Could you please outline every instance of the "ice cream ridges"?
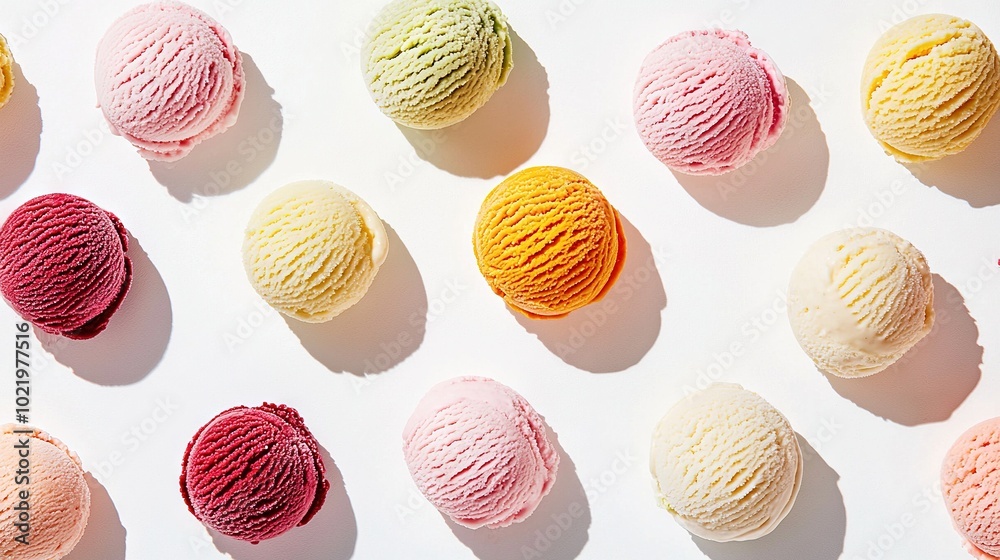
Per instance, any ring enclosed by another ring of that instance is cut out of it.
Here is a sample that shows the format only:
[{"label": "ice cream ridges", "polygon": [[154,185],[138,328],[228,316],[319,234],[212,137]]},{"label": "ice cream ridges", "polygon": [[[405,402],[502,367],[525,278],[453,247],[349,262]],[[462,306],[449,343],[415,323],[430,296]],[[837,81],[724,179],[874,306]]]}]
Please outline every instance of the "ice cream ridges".
[{"label": "ice cream ridges", "polygon": [[1000,556],[1000,468],[1000,417],[983,422],[971,428],[958,438],[947,454],[943,463],[941,476],[942,492],[946,506],[957,530],[966,540],[967,550],[974,556],[982,560],[997,560]]},{"label": "ice cream ridges", "polygon": [[328,321],[360,301],[367,291],[388,254],[388,238],[381,220],[366,202],[347,189],[329,181],[301,181],[284,186],[267,196],[253,212],[245,232],[243,247],[243,263],[248,277],[255,290],[267,303],[286,315],[305,322],[317,323]]},{"label": "ice cream ridges", "polygon": [[127,255],[127,232],[117,217],[82,198],[67,194],[48,194],[29,200],[11,214],[0,229],[0,291],[15,311],[44,332],[76,339],[92,338],[103,331],[129,291],[132,278],[131,262]]},{"label": "ice cream ridges", "polygon": [[869,376],[886,369],[930,331],[934,320],[932,277],[924,256],[911,244],[889,231],[873,228],[854,228],[836,232],[822,238],[811,246],[793,271],[789,288],[788,312],[793,331],[800,345],[821,370],[841,377],[852,378]]},{"label": "ice cream ridges", "polygon": [[95,81],[99,105],[112,131],[128,139],[146,160],[175,161],[185,156],[199,143],[226,130],[236,122],[245,89],[245,79],[240,52],[236,49],[228,32],[205,13],[180,2],[162,1],[139,6],[129,11],[112,24],[99,44],[96,58]]},{"label": "ice cream ridges", "polygon": [[0,109],[9,101],[12,94],[15,83],[12,66],[13,66],[14,60],[4,36],[0,34]]},{"label": "ice cream ridges", "polygon": [[634,87],[633,114],[640,137],[651,153],[673,170],[695,175],[717,175],[731,171],[749,162],[758,153],[776,142],[786,124],[789,100],[783,75],[769,56],[752,45],[743,32],[714,29],[686,32],[672,37],[653,50],[644,60]]},{"label": "ice cream ridges", "polygon": [[960,152],[976,139],[1000,106],[1000,58],[993,44],[982,30],[967,20],[943,14],[932,14],[913,17],[889,29],[878,39],[868,55],[862,75],[861,96],[864,119],[871,132],[886,152],[901,162],[917,162],[937,159]]},{"label": "ice cream ridges", "polygon": [[512,47],[505,17],[493,3],[487,0],[394,0],[375,16],[362,50],[363,73],[371,96],[381,111],[399,124],[418,129],[438,129],[460,122],[484,105],[505,82],[512,66]]},{"label": "ice cream ridges", "polygon": [[254,543],[278,536],[295,527],[307,524],[323,505],[329,486],[318,444],[297,412],[288,406],[265,403],[258,407],[235,407],[222,412],[201,428],[188,445],[183,458],[179,489],[192,514],[209,527],[227,536]]},{"label": "ice cream ridges", "polygon": [[761,397],[734,384],[714,383],[705,390],[691,395],[671,408],[659,423],[653,435],[650,456],[650,465],[660,505],[668,511],[680,525],[696,536],[718,542],[753,540],[772,532],[791,510],[801,485],[803,466],[803,457],[795,434],[786,418]]},{"label": "ice cream ridges", "polygon": [[504,527],[528,518],[554,484],[559,463],[559,454],[549,441],[542,419],[522,396],[498,382],[483,377],[462,377],[443,382],[433,387],[420,402],[405,426],[403,451],[410,473],[421,492],[440,511],[458,524],[473,529],[485,526],[492,528]]},{"label": "ice cream ridges", "polygon": [[479,269],[491,288],[513,308],[532,318],[558,317],[600,299],[610,290],[624,266],[627,245],[619,215],[597,188],[581,175],[560,167],[533,167],[511,175],[488,194],[481,206],[474,229],[473,246]]},{"label": "ice cream ridges", "polygon": [[[91,495],[79,458],[61,442],[43,431],[24,425],[7,424],[0,427],[0,470],[6,474],[0,482],[0,558],[22,560],[58,560],[70,554],[84,534],[90,513]],[[27,474],[16,475],[19,470]]]}]

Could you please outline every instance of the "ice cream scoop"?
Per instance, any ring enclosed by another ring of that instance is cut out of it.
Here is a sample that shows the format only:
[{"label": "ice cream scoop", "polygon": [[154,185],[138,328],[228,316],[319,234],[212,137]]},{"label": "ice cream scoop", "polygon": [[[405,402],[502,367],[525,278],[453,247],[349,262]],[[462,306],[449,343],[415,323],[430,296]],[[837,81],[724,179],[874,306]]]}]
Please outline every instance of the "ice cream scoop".
[{"label": "ice cream scoop", "polygon": [[432,388],[419,403],[405,426],[403,451],[408,468],[420,491],[437,509],[460,525],[473,529],[485,526],[492,528],[508,526],[529,517],[554,484],[559,464],[559,454],[550,442],[542,419],[523,397],[508,387],[488,378],[478,377],[462,377],[440,383]]},{"label": "ice cream scoop", "polygon": [[865,377],[882,371],[895,362],[932,329],[934,318],[932,276],[923,254],[910,243],[889,231],[873,228],[853,228],[832,233],[822,238],[809,248],[792,273],[788,297],[788,313],[793,331],[800,345],[821,370],[845,378]]},{"label": "ice cream scoop", "polygon": [[12,66],[13,66],[14,60],[4,36],[0,34],[0,109],[9,101],[12,94],[15,83]]},{"label": "ice cream scoop", "polygon": [[976,139],[1000,106],[1000,58],[994,46],[981,29],[969,21],[949,15],[930,14],[913,17],[887,30],[874,44],[865,62],[861,84],[862,111],[867,126],[886,152],[902,163],[934,160],[962,151]]},{"label": "ice cream scoop", "polygon": [[974,556],[983,560],[997,560],[1000,556],[1000,493],[1000,416],[983,422],[969,429],[956,440],[944,459],[941,476],[943,498],[956,528],[966,540],[967,550]]},{"label": "ice cream scoop", "polygon": [[24,425],[6,424],[0,427],[0,468],[5,474],[0,481],[0,558],[23,560],[58,560],[70,554],[85,532],[90,512],[91,496],[79,458],[60,441],[43,431]]},{"label": "ice cream scoop", "polygon": [[482,204],[475,224],[473,246],[480,271],[491,288],[513,308],[532,318],[559,317],[602,298],[613,286],[624,264],[626,252],[626,241],[619,215],[597,188],[584,177],[570,170],[557,167],[533,167],[511,175],[489,193]]},{"label": "ice cream scoop", "polygon": [[671,37],[648,54],[641,66],[634,88],[633,112],[638,133],[646,146],[655,157],[675,171],[696,175],[719,175],[738,168],[775,143],[785,126],[788,114],[789,98],[783,75],[768,54],[753,47],[744,32],[712,29],[686,32]]},{"label": "ice cream scoop", "polygon": [[98,46],[95,70],[95,81],[99,105],[112,131],[130,141],[145,160],[174,161],[185,156],[199,143],[226,130],[236,122],[245,89],[245,79],[241,56],[227,31],[208,15],[188,5],[174,1],[160,1],[139,6],[127,12],[111,25]]},{"label": "ice cream scoop", "polygon": [[227,536],[254,543],[278,536],[297,526],[307,524],[323,505],[329,488],[318,444],[297,411],[288,406],[265,403],[258,407],[239,406],[224,411],[200,428],[188,445],[183,458],[180,488],[184,500],[192,514],[207,526]]},{"label": "ice cream scoop", "polygon": [[268,304],[286,315],[305,322],[318,323],[330,320],[361,300],[372,283],[388,252],[388,238],[381,220],[366,202],[345,188],[329,181],[303,181],[286,185],[266,197],[253,212],[245,232],[243,247],[243,262],[248,277],[255,290]]},{"label": "ice cream scoop", "polygon": [[659,503],[684,528],[698,537],[719,542],[752,540],[766,535],[775,529],[791,510],[801,485],[803,460],[795,433],[785,417],[760,396],[735,384],[714,383],[705,390],[691,395],[673,406],[660,421],[653,434],[650,456],[650,466]]},{"label": "ice cream scoop", "polygon": [[438,129],[460,122],[484,105],[505,82],[512,66],[512,45],[505,18],[497,6],[487,0],[395,0],[384,7],[371,24],[362,52],[363,73],[371,96],[381,111],[399,124],[416,129]]},{"label": "ice cream scoop", "polygon": [[57,193],[40,196],[29,200],[14,211],[0,228],[0,292],[15,311],[44,332],[74,339],[89,339],[102,332],[123,301],[130,288],[132,277],[131,262],[127,255],[127,231],[117,217],[85,199],[73,195]]}]

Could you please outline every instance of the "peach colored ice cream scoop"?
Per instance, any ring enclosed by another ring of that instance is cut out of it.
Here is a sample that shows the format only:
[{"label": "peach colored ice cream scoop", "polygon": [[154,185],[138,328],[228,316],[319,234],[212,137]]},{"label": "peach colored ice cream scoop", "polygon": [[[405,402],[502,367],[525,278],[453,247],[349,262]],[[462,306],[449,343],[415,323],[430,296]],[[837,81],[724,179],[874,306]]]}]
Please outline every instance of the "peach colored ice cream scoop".
[{"label": "peach colored ice cream scoop", "polygon": [[99,104],[112,131],[128,139],[138,150],[141,156],[149,160],[174,161],[184,157],[199,143],[226,130],[236,122],[245,89],[245,79],[241,56],[227,31],[205,13],[180,2],[161,1],[139,6],[129,11],[112,24],[99,44],[96,58],[95,81]]},{"label": "peach colored ice cream scoop", "polygon": [[956,528],[966,540],[967,550],[974,556],[983,560],[996,560],[1000,555],[1000,416],[983,422],[971,428],[958,438],[945,457],[941,477],[944,500]]},{"label": "peach colored ice cream scoop", "polygon": [[475,225],[473,245],[479,268],[490,287],[512,307],[532,318],[558,317],[602,298],[614,284],[625,261],[626,245],[620,217],[600,191],[583,176],[564,168],[547,166],[525,169],[507,178],[488,194],[482,205]]}]

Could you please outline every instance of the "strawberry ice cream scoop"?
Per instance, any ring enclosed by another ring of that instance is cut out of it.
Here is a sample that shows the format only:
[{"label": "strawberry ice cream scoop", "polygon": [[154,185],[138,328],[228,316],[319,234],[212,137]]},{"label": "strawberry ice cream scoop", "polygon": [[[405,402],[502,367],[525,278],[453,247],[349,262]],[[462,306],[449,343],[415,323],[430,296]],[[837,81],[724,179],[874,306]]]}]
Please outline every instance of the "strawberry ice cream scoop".
[{"label": "strawberry ice cream scoop", "polygon": [[187,155],[195,145],[231,127],[236,121],[245,90],[245,79],[241,55],[234,45],[229,33],[217,22],[203,12],[179,2],[163,1],[137,6],[112,24],[99,44],[95,68],[95,81],[99,104],[112,131],[129,140],[143,157],[150,160],[175,161]]},{"label": "strawberry ice cream scoop", "polygon": [[714,29],[686,32],[672,37],[656,48],[645,58],[634,87],[633,113],[639,135],[651,153],[673,170],[692,175],[719,175],[733,170],[747,163],[758,153],[776,143],[786,123],[789,101],[783,75],[768,55],[752,46],[744,32]]},{"label": "strawberry ice cream scoop", "polygon": [[222,412],[199,430],[189,444],[183,459],[179,488],[189,510],[206,525],[227,536],[255,543],[278,536],[295,527],[307,524],[323,505],[329,488],[318,444],[297,412],[288,406],[265,403],[258,407],[235,407]]},{"label": "strawberry ice cream scoop", "polygon": [[11,214],[0,229],[0,290],[7,301],[20,316],[45,332],[73,339],[89,339],[103,331],[129,291],[132,276],[131,262],[127,255],[127,231],[117,217],[83,198],[68,194],[57,193],[40,196],[26,202]]},{"label": "strawberry ice cream scoop", "polygon": [[957,439],[945,458],[942,470],[942,489],[944,500],[956,528],[966,539],[966,548],[973,556],[982,560],[997,560],[1000,556],[1000,416],[974,426]]},{"label": "strawberry ice cream scoop", "polygon": [[464,377],[443,382],[432,388],[420,402],[405,427],[403,450],[411,475],[422,493],[435,507],[458,524],[473,529],[485,526],[492,528],[503,527],[525,520],[553,486],[558,468],[559,455],[547,438],[545,426],[541,418],[522,396],[498,382],[483,377]]}]

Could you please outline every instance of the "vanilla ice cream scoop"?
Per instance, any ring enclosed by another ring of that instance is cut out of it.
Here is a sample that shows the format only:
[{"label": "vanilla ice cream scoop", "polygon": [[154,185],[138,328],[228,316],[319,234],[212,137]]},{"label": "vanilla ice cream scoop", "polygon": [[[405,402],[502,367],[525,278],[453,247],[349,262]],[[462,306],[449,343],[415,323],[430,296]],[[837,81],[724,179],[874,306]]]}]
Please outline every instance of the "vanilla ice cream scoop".
[{"label": "vanilla ice cream scoop", "polygon": [[803,461],[795,433],[786,418],[760,396],[734,384],[716,383],[674,405],[661,420],[653,435],[650,458],[650,466],[659,503],[687,530],[698,537],[719,542],[752,540],[769,534],[791,510],[801,484]]},{"label": "vanilla ice cream scoop", "polygon": [[789,318],[798,343],[822,371],[846,378],[866,377],[886,369],[930,331],[934,321],[932,277],[924,256],[913,245],[889,231],[873,228],[851,228],[827,235],[810,247],[792,273],[789,291]]}]

